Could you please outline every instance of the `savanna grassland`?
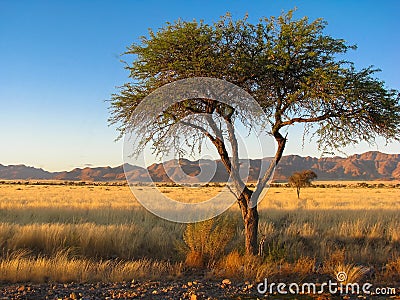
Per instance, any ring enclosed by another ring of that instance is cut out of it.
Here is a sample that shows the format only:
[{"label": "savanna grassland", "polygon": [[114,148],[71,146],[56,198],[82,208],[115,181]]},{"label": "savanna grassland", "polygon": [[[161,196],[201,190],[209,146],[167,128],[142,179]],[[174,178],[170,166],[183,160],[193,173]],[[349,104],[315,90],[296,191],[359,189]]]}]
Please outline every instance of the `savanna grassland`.
[{"label": "savanna grassland", "polygon": [[[260,256],[245,257],[243,247],[244,242],[240,212],[236,205],[218,218],[201,223],[185,225],[163,220],[146,211],[135,199],[127,186],[111,185],[79,185],[29,184],[4,182],[0,187],[0,282],[104,282],[131,281],[135,279],[176,279],[200,272],[209,279],[222,279],[258,281],[268,278],[302,281],[306,278],[333,278],[337,272],[345,270],[349,281],[366,280],[378,284],[397,284],[400,279],[400,186],[397,182],[358,183],[354,182],[317,182],[316,187],[302,188],[299,200],[294,189],[284,185],[271,187],[260,205]],[[222,188],[217,186],[197,188],[163,186],[159,189],[173,199],[188,202],[202,201],[219,192]]]}]

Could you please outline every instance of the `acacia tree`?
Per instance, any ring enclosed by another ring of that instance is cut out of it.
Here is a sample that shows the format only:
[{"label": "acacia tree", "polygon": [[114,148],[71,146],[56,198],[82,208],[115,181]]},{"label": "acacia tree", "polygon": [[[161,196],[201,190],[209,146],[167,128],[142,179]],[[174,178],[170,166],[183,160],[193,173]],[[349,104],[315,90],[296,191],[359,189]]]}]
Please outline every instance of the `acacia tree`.
[{"label": "acacia tree", "polygon": [[[156,32],[150,30],[148,37],[142,37],[140,42],[129,46],[125,55],[133,55],[133,61],[125,64],[131,80],[120,88],[120,93],[112,95],[110,123],[118,123],[121,136],[129,129],[131,114],[146,96],[165,84],[191,77],[211,77],[226,80],[244,89],[257,101],[265,112],[266,120],[271,126],[269,133],[274,137],[277,145],[272,164],[258,182],[254,190],[249,190],[237,176],[238,162],[235,141],[232,137],[234,119],[241,114],[231,107],[209,99],[188,99],[168,108],[143,135],[142,146],[152,141],[160,155],[176,144],[165,141],[173,138],[173,125],[191,114],[202,113],[214,114],[224,120],[227,129],[232,129],[227,139],[215,128],[210,132],[195,124],[187,124],[199,137],[208,138],[215,146],[227,171],[241,188],[236,195],[244,221],[246,254],[257,254],[258,211],[256,203],[260,194],[281,158],[288,138],[282,134],[282,129],[297,123],[304,123],[304,132],[313,134],[321,151],[338,148],[361,141],[374,142],[377,135],[389,140],[399,140],[400,122],[400,112],[399,95],[397,91],[386,88],[384,82],[374,77],[378,70],[370,67],[357,71],[351,62],[339,60],[338,56],[356,48],[341,39],[336,39],[324,33],[326,23],[321,19],[310,21],[305,17],[297,20],[293,18],[293,12],[289,11],[278,17],[263,18],[254,25],[246,19],[234,20],[228,15],[212,25],[197,21],[168,23]],[[230,141],[232,152],[229,156],[226,141]],[[208,126],[213,127],[212,121]]]},{"label": "acacia tree", "polygon": [[317,177],[316,173],[310,170],[304,170],[299,172],[295,172],[289,177],[288,181],[290,185],[296,188],[297,196],[298,200],[299,198],[301,188],[306,187],[311,185],[311,181],[317,178]]}]

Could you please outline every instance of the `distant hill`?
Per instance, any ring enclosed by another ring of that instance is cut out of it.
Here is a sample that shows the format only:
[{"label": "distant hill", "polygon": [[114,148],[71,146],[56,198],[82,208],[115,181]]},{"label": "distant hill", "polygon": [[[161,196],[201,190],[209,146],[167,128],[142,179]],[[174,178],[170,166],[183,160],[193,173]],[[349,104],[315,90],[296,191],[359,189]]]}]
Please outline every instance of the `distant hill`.
[{"label": "distant hill", "polygon": [[278,180],[284,180],[295,171],[306,169],[311,169],[318,175],[318,179],[323,180],[363,180],[386,179],[400,179],[400,154],[386,154],[376,151],[366,152],[367,153],[353,155],[346,158],[338,157],[317,158],[309,157],[301,157],[296,155],[292,155],[283,157],[276,170],[274,179]]},{"label": "distant hill", "polygon": [[[295,155],[284,156],[276,169],[274,176],[274,181],[285,181],[293,172],[308,169],[314,170],[320,180],[365,180],[388,179],[400,179],[400,154],[386,154],[374,151],[353,155],[346,158],[340,157],[328,157],[324,158],[306,157]],[[86,181],[118,181],[125,180],[124,166],[113,167],[77,168],[70,171],[58,172],[49,172],[42,169],[20,165],[4,166],[0,164],[0,179],[15,180],[38,180],[42,179],[51,180]],[[204,160],[194,161],[181,159],[179,160],[170,160],[163,164],[152,164],[147,168],[152,179],[157,182],[167,182],[172,180],[179,181],[187,175],[192,178],[192,182],[222,182],[227,180],[228,176],[221,161]],[[150,178],[144,168],[136,166],[124,165],[127,171],[126,176],[133,181],[149,182]],[[250,180],[255,180],[260,172],[261,160],[250,160],[250,171],[248,175]],[[207,170],[204,176],[194,177],[202,170]],[[246,163],[242,161],[241,167],[245,168]],[[212,178],[207,178],[207,174],[213,174]],[[264,158],[267,162],[271,158]]]},{"label": "distant hill", "polygon": [[29,167],[24,165],[14,165],[4,166],[0,164],[0,179],[52,179],[55,175],[57,173],[52,173],[44,170],[40,168]]}]

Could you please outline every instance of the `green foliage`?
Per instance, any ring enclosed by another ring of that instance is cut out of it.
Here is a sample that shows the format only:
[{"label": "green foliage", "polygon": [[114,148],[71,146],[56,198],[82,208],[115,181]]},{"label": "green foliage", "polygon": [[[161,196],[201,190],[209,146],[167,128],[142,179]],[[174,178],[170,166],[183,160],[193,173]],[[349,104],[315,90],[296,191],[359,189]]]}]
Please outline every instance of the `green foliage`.
[{"label": "green foliage", "polygon": [[[262,18],[255,24],[248,23],[247,18],[235,20],[228,14],[212,25],[196,21],[185,22],[181,20],[167,24],[156,32],[150,30],[149,35],[141,38],[141,42],[128,47],[124,55],[133,56],[133,61],[124,67],[129,71],[131,81],[122,86],[119,93],[112,96],[110,123],[117,123],[122,134],[127,130],[132,112],[145,96],[161,86],[180,79],[198,76],[205,76],[223,79],[235,84],[247,91],[258,101],[269,117],[266,121],[272,125],[272,134],[276,137],[280,137],[279,129],[298,123],[306,124],[306,133],[313,129],[322,150],[329,148],[337,148],[363,140],[373,143],[376,134],[388,139],[399,139],[400,115],[399,95],[397,91],[386,88],[384,82],[374,77],[378,69],[368,67],[358,71],[351,62],[341,60],[337,57],[357,47],[348,44],[342,39],[336,39],[324,33],[326,22],[321,19],[311,21],[306,17],[297,20],[293,18],[293,10],[278,17]],[[155,133],[167,125],[173,127],[174,121],[173,117],[189,107],[182,105],[166,111],[159,124],[152,129]],[[156,142],[161,138],[155,134],[152,141]],[[199,98],[195,105],[202,104]],[[152,142],[151,136],[145,142]]]},{"label": "green foliage", "polygon": [[294,186],[297,187],[304,187],[309,186],[311,185],[311,181],[317,178],[317,177],[316,173],[310,170],[305,170],[298,172],[294,172],[289,178],[289,183]]},{"label": "green foliage", "polygon": [[272,241],[266,245],[267,249],[267,250],[265,254],[266,260],[271,261],[281,261],[287,258],[288,252],[287,246],[286,244],[279,241]]}]

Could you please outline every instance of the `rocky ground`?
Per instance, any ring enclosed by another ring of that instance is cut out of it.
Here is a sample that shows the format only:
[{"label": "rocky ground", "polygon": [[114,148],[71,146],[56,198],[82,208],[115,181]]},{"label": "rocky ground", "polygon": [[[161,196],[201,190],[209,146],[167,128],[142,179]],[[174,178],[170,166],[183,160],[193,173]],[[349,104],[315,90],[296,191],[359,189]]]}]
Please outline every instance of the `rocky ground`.
[{"label": "rocky ground", "polygon": [[[17,299],[115,299],[188,299],[192,300],[209,299],[321,299],[388,299],[388,298],[352,296],[341,296],[321,295],[312,298],[308,296],[290,296],[284,297],[280,295],[263,295],[257,292],[256,286],[250,282],[234,283],[226,279],[222,281],[210,281],[206,280],[196,281],[151,281],[139,282],[107,283],[86,283],[80,284],[76,283],[62,284],[0,284],[0,300]],[[392,299],[400,299],[399,294],[396,296],[391,296]]]},{"label": "rocky ground", "polygon": [[228,280],[221,282],[180,281],[166,282],[155,281],[105,284],[106,283],[82,284],[73,283],[67,284],[38,284],[8,285],[0,286],[0,299],[94,299],[189,299],[193,300],[202,299],[251,299],[258,296],[255,288],[251,283],[233,284]]}]

